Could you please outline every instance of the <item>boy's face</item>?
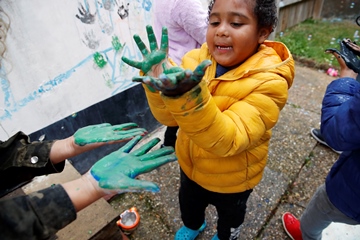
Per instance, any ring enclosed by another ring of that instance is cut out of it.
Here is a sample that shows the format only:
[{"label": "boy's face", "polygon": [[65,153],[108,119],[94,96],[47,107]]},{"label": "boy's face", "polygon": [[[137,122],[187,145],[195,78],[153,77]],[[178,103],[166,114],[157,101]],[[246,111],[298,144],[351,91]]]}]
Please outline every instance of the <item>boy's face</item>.
[{"label": "boy's face", "polygon": [[226,67],[235,67],[239,65],[256,52],[259,44],[264,42],[270,33],[270,31],[266,29],[258,29],[257,20],[253,12],[253,6],[246,0],[216,0],[210,15],[209,18],[209,24],[206,37],[210,53],[215,59],[217,63]]}]

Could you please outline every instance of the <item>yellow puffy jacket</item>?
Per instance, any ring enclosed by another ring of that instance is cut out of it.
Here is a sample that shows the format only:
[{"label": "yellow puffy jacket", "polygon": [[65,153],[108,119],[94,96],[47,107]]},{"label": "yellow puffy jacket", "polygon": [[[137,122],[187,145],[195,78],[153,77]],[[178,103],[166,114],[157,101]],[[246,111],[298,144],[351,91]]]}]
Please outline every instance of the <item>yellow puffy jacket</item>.
[{"label": "yellow puffy jacket", "polygon": [[201,48],[190,51],[183,57],[182,68],[194,70],[196,66],[204,60],[208,59],[212,60],[212,65],[207,69],[202,81],[195,87],[188,92],[179,97],[174,98],[165,96],[160,93],[151,92],[145,87],[149,105],[154,116],[160,123],[169,126],[180,126],[176,146],[176,152],[180,166],[187,176],[207,190],[222,193],[230,193],[241,192],[254,188],[260,181],[267,161],[268,147],[272,129],[278,120],[280,111],[287,101],[288,91],[294,79],[294,61],[289,51],[285,45],[279,42],[265,41],[259,48],[257,53],[246,60],[243,64],[215,79],[216,63],[209,53],[206,42]]}]

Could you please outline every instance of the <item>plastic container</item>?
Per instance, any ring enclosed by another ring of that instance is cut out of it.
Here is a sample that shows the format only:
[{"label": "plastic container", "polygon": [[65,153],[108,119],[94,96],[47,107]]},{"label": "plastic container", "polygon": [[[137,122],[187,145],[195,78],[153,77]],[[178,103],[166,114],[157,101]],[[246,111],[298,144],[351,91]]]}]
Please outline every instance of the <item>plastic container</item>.
[{"label": "plastic container", "polygon": [[123,230],[124,234],[129,235],[137,228],[140,222],[140,216],[136,208],[134,207],[133,207],[128,210],[127,210],[120,214],[120,219],[116,222],[119,227]]}]

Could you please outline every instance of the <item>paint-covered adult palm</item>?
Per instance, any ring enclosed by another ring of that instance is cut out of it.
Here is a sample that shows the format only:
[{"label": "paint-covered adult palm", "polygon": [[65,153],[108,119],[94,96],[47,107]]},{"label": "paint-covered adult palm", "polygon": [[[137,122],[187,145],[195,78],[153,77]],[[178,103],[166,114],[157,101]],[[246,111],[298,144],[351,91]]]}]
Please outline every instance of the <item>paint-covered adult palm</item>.
[{"label": "paint-covered adult palm", "polygon": [[151,140],[147,143],[130,153],[134,146],[141,140],[142,136],[137,136],[121,148],[118,150],[104,157],[96,163],[93,166],[87,174],[90,178],[95,179],[95,187],[99,188],[107,194],[114,194],[126,192],[148,191],[155,192],[159,191],[159,187],[155,183],[147,181],[134,179],[137,176],[143,173],[149,172],[166,163],[177,160],[176,156],[174,153],[174,148],[170,147],[161,148],[150,152],[149,151],[161,140],[157,138]]},{"label": "paint-covered adult palm", "polygon": [[138,125],[135,123],[126,123],[112,126],[111,124],[107,123],[102,123],[104,124],[92,125],[81,128],[74,133],[75,144],[82,146],[89,144],[103,142],[119,141],[124,140],[128,140],[136,136],[140,135],[144,135],[148,132],[143,128],[138,128]]}]

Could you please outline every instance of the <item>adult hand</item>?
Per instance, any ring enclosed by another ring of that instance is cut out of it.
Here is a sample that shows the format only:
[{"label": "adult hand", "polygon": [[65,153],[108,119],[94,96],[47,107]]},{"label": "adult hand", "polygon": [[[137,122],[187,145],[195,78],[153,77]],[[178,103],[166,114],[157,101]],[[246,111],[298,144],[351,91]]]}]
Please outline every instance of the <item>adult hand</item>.
[{"label": "adult hand", "polygon": [[332,48],[326,49],[325,52],[330,53],[335,53],[343,59],[347,67],[357,73],[360,73],[360,61],[356,54],[356,51],[360,49],[356,44],[354,45],[358,47],[356,48],[353,48],[355,49],[354,51],[352,46],[355,44],[351,43],[350,45],[349,40],[342,40],[340,43],[340,51],[336,49]]},{"label": "adult hand", "polygon": [[138,125],[135,123],[128,123],[116,125],[112,126],[111,124],[107,123],[102,123],[104,124],[92,125],[81,128],[75,132],[74,137],[74,141],[76,145],[83,146],[88,144],[97,143],[109,142],[118,141],[116,142],[126,141],[136,136],[140,135],[144,135],[148,132],[143,128],[138,128]]},{"label": "adult hand", "polygon": [[143,61],[135,61],[127,58],[123,56],[122,59],[124,62],[131,66],[141,70],[147,75],[152,76],[157,76],[162,73],[164,69],[171,67],[171,65],[168,61],[168,35],[167,28],[163,27],[162,32],[161,45],[159,50],[156,38],[152,28],[149,24],[146,28],[148,38],[150,47],[150,52],[144,43],[138,35],[134,35],[133,37],[137,45],[143,56]]},{"label": "adult hand", "polygon": [[194,87],[200,83],[204,75],[206,70],[211,64],[211,60],[205,60],[199,64],[193,72],[190,70],[184,70],[178,67],[174,67],[166,70],[157,78],[148,76],[142,77],[134,77],[133,81],[137,82],[141,82],[149,86],[149,88],[155,89],[162,92],[166,96],[173,96],[171,97],[179,96],[187,92]]},{"label": "adult hand", "polygon": [[97,162],[93,166],[87,174],[96,188],[106,194],[114,194],[126,192],[147,191],[155,192],[159,191],[159,187],[155,183],[147,181],[134,179],[137,175],[148,172],[166,163],[173,161],[177,159],[174,153],[174,148],[170,147],[166,147],[150,152],[149,151],[161,140],[157,138],[153,139],[136,150],[130,153],[133,147],[139,142],[142,137],[141,136],[137,136],[121,148],[118,150],[104,157]]}]

